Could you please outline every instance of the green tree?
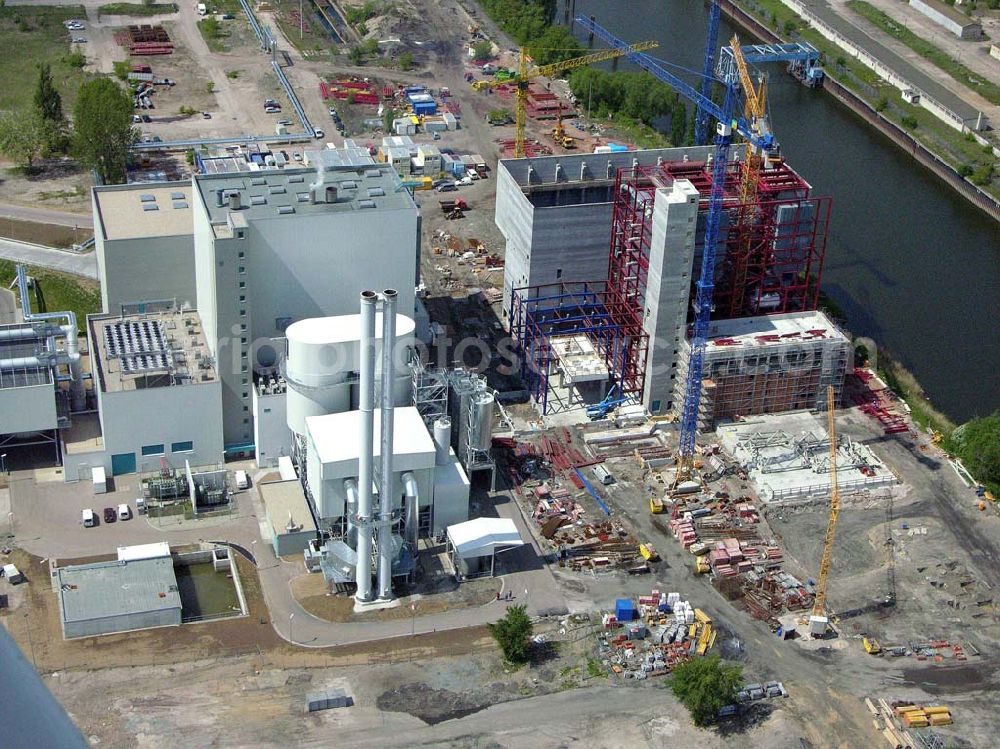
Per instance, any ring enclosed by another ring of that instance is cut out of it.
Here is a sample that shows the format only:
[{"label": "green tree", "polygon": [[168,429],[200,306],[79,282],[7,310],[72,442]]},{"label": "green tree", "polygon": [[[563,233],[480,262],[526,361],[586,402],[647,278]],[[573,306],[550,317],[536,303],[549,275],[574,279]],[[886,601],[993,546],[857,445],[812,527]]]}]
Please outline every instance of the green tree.
[{"label": "green tree", "polygon": [[722,707],[735,701],[736,692],[742,681],[742,667],[734,664],[723,664],[717,654],[708,657],[691,659],[675,667],[671,681],[671,687],[678,700],[687,707],[695,724],[699,726],[707,725],[713,721]]},{"label": "green tree", "polygon": [[545,32],[530,43],[527,47],[529,54],[537,65],[545,65],[559,62],[583,55],[585,51],[573,36],[569,29],[563,26],[550,26]]},{"label": "green tree", "polygon": [[39,67],[39,75],[34,96],[34,105],[41,117],[59,126],[63,121],[63,113],[61,97],[53,83],[50,67],[48,63],[41,63]]},{"label": "green tree", "polygon": [[0,113],[0,151],[28,170],[32,169],[34,160],[54,137],[55,124],[41,116],[34,108]]},{"label": "green tree", "polygon": [[887,96],[883,95],[875,102],[874,106],[875,112],[882,112],[887,108],[889,104],[889,100]]},{"label": "green tree", "polygon": [[398,59],[398,66],[400,70],[407,71],[411,70],[414,66],[414,57],[412,53],[407,51],[401,54]]},{"label": "green tree", "polygon": [[509,607],[505,616],[496,622],[487,624],[488,629],[498,644],[506,661],[513,664],[521,664],[527,662],[530,656],[530,642],[533,632],[533,626],[526,612],[526,607],[522,605],[515,605]]},{"label": "green tree", "polygon": [[130,97],[117,83],[107,78],[99,78],[85,82],[80,88],[74,110],[74,144],[77,157],[87,166],[95,170],[104,185],[124,182],[129,147],[137,140],[137,132],[132,126],[133,105]]},{"label": "green tree", "polygon": [[685,141],[685,137],[687,130],[687,110],[685,104],[678,100],[675,104],[671,113],[671,141],[674,146],[682,146]]},{"label": "green tree", "polygon": [[855,366],[862,366],[870,360],[870,353],[867,347],[864,344],[860,343],[855,346],[854,353],[854,360]]},{"label": "green tree", "polygon": [[382,117],[383,132],[388,135],[393,133],[393,121],[396,119],[397,113],[395,109],[391,107],[388,107],[384,109]]},{"label": "green tree", "polygon": [[492,56],[492,46],[491,42],[485,40],[481,40],[472,45],[473,55],[473,59],[479,61],[489,60]]},{"label": "green tree", "polygon": [[976,418],[955,429],[948,439],[947,448],[961,458],[966,467],[976,479],[986,485],[994,495],[1000,496],[1000,410],[989,416]]}]

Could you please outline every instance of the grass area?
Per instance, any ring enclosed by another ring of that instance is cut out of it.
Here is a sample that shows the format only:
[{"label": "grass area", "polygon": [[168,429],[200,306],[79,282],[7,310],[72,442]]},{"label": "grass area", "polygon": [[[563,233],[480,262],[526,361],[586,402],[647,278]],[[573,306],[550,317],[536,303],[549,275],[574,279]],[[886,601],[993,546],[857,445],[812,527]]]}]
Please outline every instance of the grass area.
[{"label": "grass area", "polygon": [[171,14],[177,12],[178,6],[172,3],[157,3],[151,4],[118,2],[99,6],[98,11],[99,16],[104,15],[152,16],[163,14]]},{"label": "grass area", "polygon": [[[874,108],[881,98],[885,97],[892,105],[881,112],[883,117],[910,132],[914,137],[956,169],[965,164],[975,167],[994,161],[992,154],[987,154],[982,146],[943,122],[927,110],[904,102],[898,89],[881,80],[876,73],[804,23],[800,17],[778,0],[737,0],[746,10],[785,38],[790,36],[789,28],[803,41],[810,43],[821,52],[823,64],[838,81]],[[981,187],[994,198],[1000,199],[1000,188],[992,184]],[[903,120],[906,116],[915,120],[917,128],[905,127]],[[857,81],[875,89],[875,93],[858,85]]]},{"label": "grass area", "polygon": [[617,114],[614,119],[606,122],[615,133],[619,134],[621,139],[632,143],[640,149],[665,148],[673,145],[668,137],[642,122]]},{"label": "grass area", "polygon": [[209,17],[198,21],[197,25],[201,34],[211,51],[220,53],[229,51],[229,47],[224,41],[230,36],[230,32],[214,17]]},{"label": "grass area", "polygon": [[919,36],[893,20],[890,16],[863,0],[848,0],[847,6],[880,29],[903,43],[922,57],[950,75],[953,79],[977,92],[993,104],[1000,104],[1000,86],[972,71],[929,41]]},{"label": "grass area", "polygon": [[92,76],[79,67],[73,66],[68,32],[63,25],[65,20],[86,18],[85,8],[78,5],[57,6],[29,5],[0,7],[0,49],[8,50],[3,59],[3,84],[0,88],[0,110],[24,108],[31,105],[38,74],[37,64],[46,62],[51,65],[52,77],[63,99],[64,112],[71,111],[78,87]]},{"label": "grass area", "polygon": [[16,220],[6,218],[0,220],[0,236],[11,239],[60,248],[68,248],[93,236],[93,231],[89,229],[75,229],[70,227]]},{"label": "grass area", "polygon": [[[101,308],[101,298],[98,282],[63,273],[33,266],[28,266],[28,274],[36,280],[41,291],[36,293],[32,302],[34,311],[62,311],[69,310],[76,313],[78,320],[83,320],[87,314],[99,312]],[[0,259],[0,283],[6,289],[16,277],[15,263]]]}]

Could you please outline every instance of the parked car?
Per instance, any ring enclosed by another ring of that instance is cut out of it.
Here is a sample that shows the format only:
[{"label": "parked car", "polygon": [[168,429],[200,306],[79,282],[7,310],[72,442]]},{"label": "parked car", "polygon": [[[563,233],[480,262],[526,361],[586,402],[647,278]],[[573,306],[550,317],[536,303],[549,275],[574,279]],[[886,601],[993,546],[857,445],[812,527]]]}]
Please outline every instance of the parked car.
[{"label": "parked car", "polygon": [[132,118],[132,122],[135,123],[140,123],[142,122],[142,118],[138,115],[133,115]]},{"label": "parked car", "polygon": [[87,43],[87,39],[83,37],[73,37],[72,40],[71,40],[73,44],[80,44]]},{"label": "parked car", "polygon": [[266,106],[264,112],[270,114],[278,114],[282,111],[280,107],[274,106]]},{"label": "parked car", "polygon": [[314,137],[317,139],[322,139],[325,137],[325,133],[322,129],[316,128],[314,130]]},{"label": "parked car", "polygon": [[445,179],[439,179],[432,182],[432,187],[436,189],[441,186],[447,184],[451,184],[451,180]]},{"label": "parked car", "polygon": [[439,192],[445,192],[456,191],[458,189],[454,183],[450,182],[443,184],[435,189]]},{"label": "parked car", "polygon": [[82,512],[82,522],[85,527],[92,527],[96,526],[97,518],[95,514],[92,509],[83,509]]},{"label": "parked car", "polygon": [[117,519],[117,514],[115,508],[111,507],[107,507],[103,509],[103,519],[105,523],[114,523]]},{"label": "parked car", "polygon": [[203,119],[211,119],[212,115],[208,112],[202,112],[202,115]]},{"label": "parked car", "polygon": [[136,509],[138,514],[147,514],[147,509],[146,502],[144,497],[138,497],[135,501],[136,505]]},{"label": "parked car", "polygon": [[301,153],[297,152],[293,152],[292,157],[294,161],[298,162],[302,162],[303,158]]},{"label": "parked car", "polygon": [[152,122],[151,116],[147,115],[143,115],[142,114],[141,119],[143,123],[148,123]]},{"label": "parked car", "polygon": [[128,520],[132,518],[132,513],[130,508],[127,503],[123,503],[118,505],[117,510],[117,516],[118,520],[124,521]]}]

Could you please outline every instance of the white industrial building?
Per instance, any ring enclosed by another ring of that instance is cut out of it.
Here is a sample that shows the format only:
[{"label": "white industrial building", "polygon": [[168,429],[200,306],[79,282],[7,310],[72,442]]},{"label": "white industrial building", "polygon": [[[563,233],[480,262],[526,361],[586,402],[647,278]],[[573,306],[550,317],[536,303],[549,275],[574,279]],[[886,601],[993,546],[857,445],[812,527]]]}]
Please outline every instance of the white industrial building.
[{"label": "white industrial building", "polygon": [[966,40],[978,40],[982,38],[983,31],[981,23],[966,15],[958,9],[938,0],[909,0],[910,6],[960,38]]}]

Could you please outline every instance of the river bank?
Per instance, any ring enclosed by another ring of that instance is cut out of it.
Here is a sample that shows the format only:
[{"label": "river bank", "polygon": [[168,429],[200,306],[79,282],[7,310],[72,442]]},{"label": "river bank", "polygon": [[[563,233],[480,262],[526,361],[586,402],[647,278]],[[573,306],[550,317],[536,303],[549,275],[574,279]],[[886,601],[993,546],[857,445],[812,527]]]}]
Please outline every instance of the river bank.
[{"label": "river bank", "polygon": [[[823,88],[827,93],[885,136],[969,202],[995,220],[1000,222],[1000,202],[975,187],[960,175],[957,168],[888,118],[826,68],[826,77]],[[776,31],[766,25],[765,20],[758,17],[732,0],[717,0],[720,8],[730,21],[766,42],[778,43],[786,41]]]}]

